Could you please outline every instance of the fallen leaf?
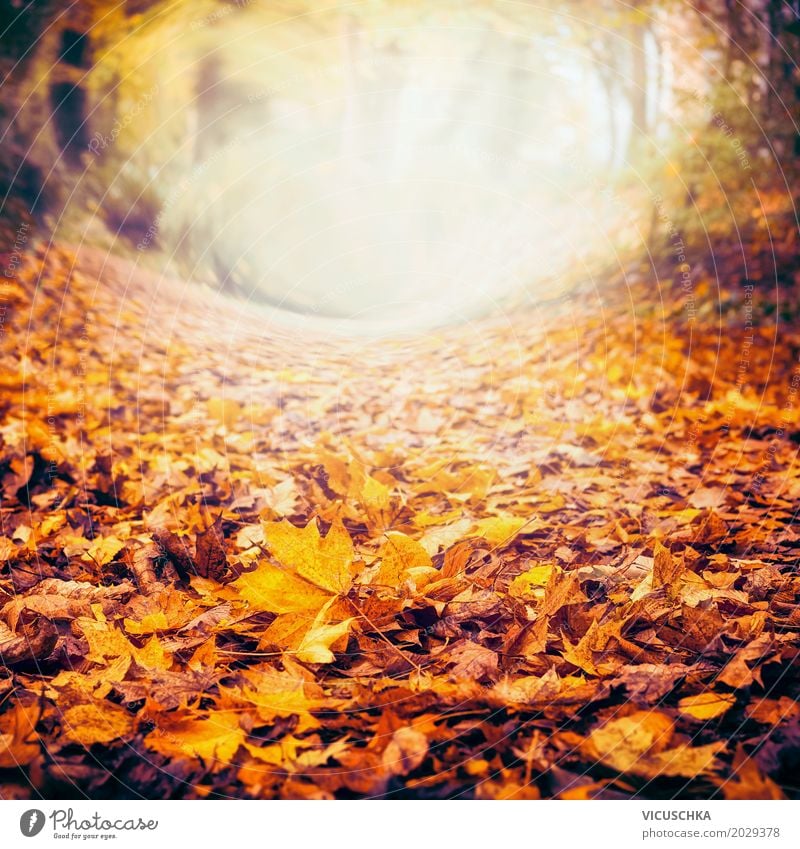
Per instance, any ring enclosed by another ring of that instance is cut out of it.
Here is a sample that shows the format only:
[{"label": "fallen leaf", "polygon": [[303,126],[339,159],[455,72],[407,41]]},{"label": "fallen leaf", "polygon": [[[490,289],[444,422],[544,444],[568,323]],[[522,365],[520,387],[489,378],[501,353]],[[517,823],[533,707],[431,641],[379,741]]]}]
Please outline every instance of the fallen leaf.
[{"label": "fallen leaf", "polygon": [[735,703],[735,697],[730,694],[707,691],[697,695],[685,697],[679,701],[678,708],[681,712],[699,720],[710,720],[725,714]]},{"label": "fallen leaf", "polygon": [[127,711],[110,702],[103,702],[77,705],[66,710],[62,716],[62,725],[65,735],[72,741],[85,746],[96,744],[107,744],[131,734],[134,726],[134,719]]},{"label": "fallen leaf", "polygon": [[232,711],[215,711],[204,717],[196,718],[162,715],[153,731],[144,739],[148,748],[169,758],[198,758],[216,769],[222,768],[230,762],[240,745],[245,744],[245,735],[239,724],[239,715]]},{"label": "fallen leaf", "polygon": [[424,733],[409,727],[396,729],[383,752],[382,759],[383,763],[391,774],[405,776],[412,772],[422,764],[428,753],[428,742]]}]

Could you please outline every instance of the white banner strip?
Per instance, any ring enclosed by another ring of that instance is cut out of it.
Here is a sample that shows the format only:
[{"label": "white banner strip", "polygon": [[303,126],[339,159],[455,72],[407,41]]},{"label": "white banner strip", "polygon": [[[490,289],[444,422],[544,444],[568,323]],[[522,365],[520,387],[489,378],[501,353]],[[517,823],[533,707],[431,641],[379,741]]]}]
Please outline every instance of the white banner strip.
[{"label": "white banner strip", "polygon": [[99,841],[117,846],[179,847],[225,849],[241,846],[334,849],[405,849],[414,846],[489,849],[493,847],[543,847],[562,846],[604,849],[692,847],[800,847],[800,803],[793,801],[694,802],[578,801],[463,802],[451,805],[428,801],[366,801],[362,802],[268,801],[257,802],[237,801],[83,801],[43,802],[0,802],[0,847],[17,847]]}]

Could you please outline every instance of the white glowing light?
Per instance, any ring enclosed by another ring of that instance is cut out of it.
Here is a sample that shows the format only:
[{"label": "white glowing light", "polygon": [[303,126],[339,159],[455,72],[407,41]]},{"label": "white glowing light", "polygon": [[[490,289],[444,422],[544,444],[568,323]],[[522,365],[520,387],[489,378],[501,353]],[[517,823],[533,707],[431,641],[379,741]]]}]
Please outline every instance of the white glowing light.
[{"label": "white glowing light", "polygon": [[573,260],[597,227],[581,198],[571,194],[582,177],[565,151],[581,145],[583,168],[608,159],[606,113],[586,76],[582,58],[541,38],[522,38],[475,26],[405,34],[401,48],[371,41],[368,33],[360,33],[355,47],[346,33],[327,65],[311,64],[311,71],[285,73],[279,66],[264,68],[265,87],[251,91],[243,107],[231,110],[225,126],[233,142],[216,152],[185,200],[195,217],[191,225],[203,238],[202,250],[239,288],[259,291],[275,306],[314,316],[331,316],[383,326],[420,326],[468,318],[504,302],[512,292],[557,289],[558,269]]}]

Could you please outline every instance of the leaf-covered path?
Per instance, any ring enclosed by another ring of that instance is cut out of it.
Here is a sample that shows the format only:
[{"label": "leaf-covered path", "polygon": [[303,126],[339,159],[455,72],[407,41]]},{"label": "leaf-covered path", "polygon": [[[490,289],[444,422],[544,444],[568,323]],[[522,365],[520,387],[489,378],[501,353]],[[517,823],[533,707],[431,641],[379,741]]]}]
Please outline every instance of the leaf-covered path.
[{"label": "leaf-covered path", "polygon": [[[795,508],[800,491],[796,449],[800,438],[800,329],[785,305],[796,294],[789,268],[795,248],[788,235],[774,245],[763,235],[751,237],[746,278],[733,251],[692,266],[690,284],[680,269],[637,268],[561,302],[416,338],[341,340],[304,328],[269,327],[256,311],[187,284],[154,278],[123,263],[61,248],[29,255],[4,290],[0,563],[0,796],[191,797],[680,797],[771,798],[797,795],[800,731],[796,663],[800,625]],[[775,252],[781,277],[776,306]]]}]

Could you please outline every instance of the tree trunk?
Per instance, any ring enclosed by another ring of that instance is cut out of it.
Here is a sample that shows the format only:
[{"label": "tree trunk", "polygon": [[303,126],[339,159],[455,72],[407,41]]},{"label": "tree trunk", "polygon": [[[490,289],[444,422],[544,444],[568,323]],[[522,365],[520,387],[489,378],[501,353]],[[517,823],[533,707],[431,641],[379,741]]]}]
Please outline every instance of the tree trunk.
[{"label": "tree trunk", "polygon": [[647,136],[649,130],[648,119],[648,74],[646,48],[647,23],[637,5],[634,12],[635,18],[630,27],[631,77],[629,84],[632,126],[629,142],[629,158],[635,153],[635,149],[639,147],[640,140]]}]

